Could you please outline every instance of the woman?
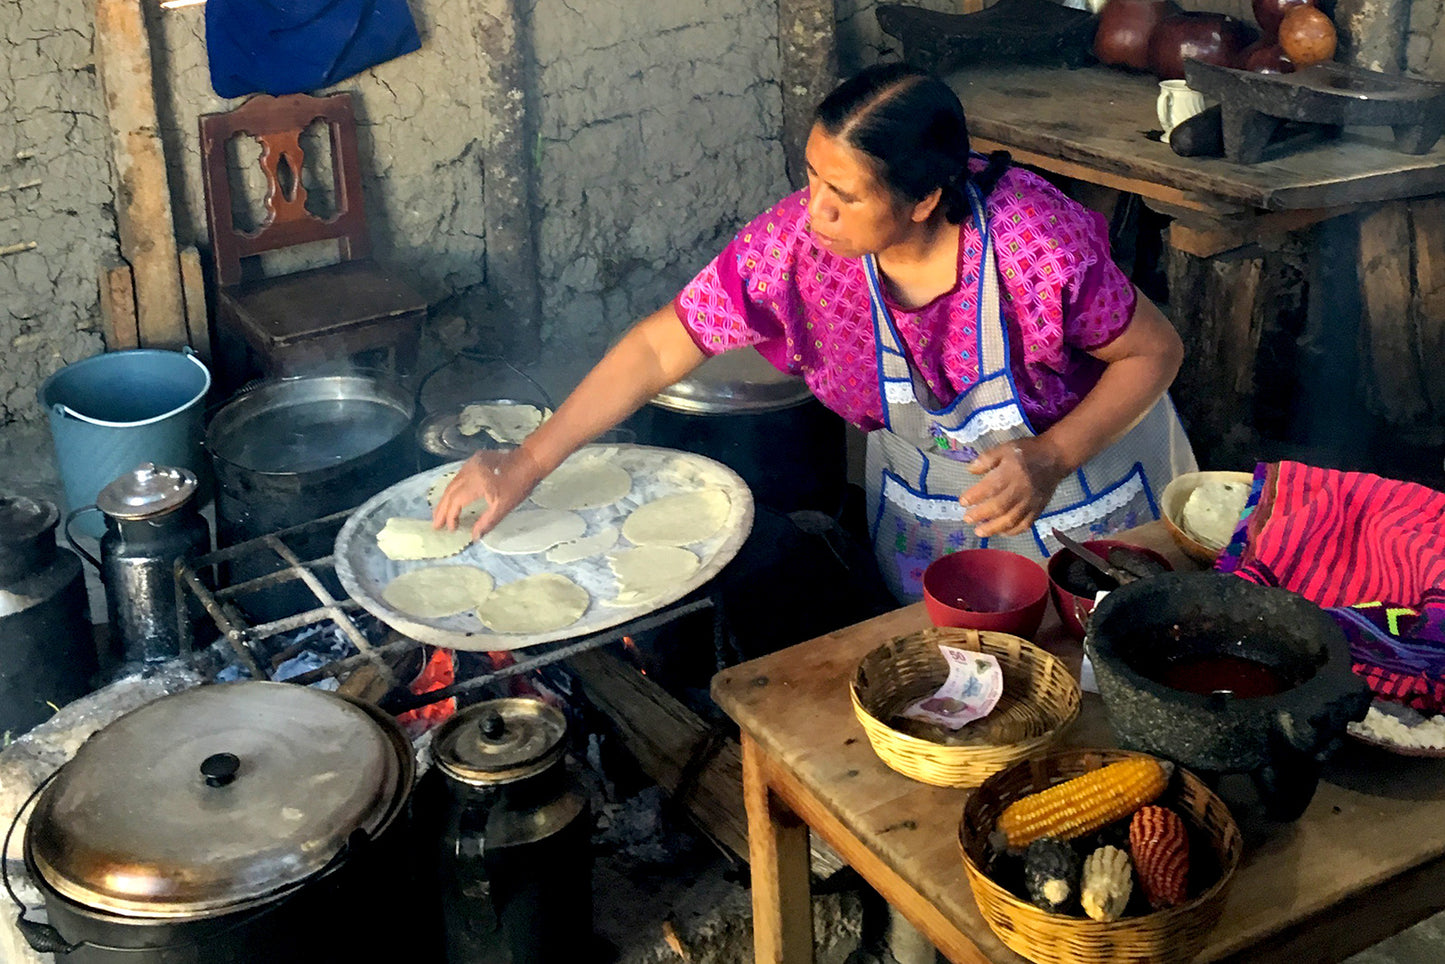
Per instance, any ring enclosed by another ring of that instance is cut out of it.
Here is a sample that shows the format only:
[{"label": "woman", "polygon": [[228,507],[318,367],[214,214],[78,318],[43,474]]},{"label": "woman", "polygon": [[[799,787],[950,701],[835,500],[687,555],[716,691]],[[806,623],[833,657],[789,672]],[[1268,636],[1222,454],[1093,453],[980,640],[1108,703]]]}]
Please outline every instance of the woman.
[{"label": "woman", "polygon": [[1051,527],[1085,538],[1158,517],[1158,495],[1175,473],[1194,469],[1193,455],[1164,393],[1182,361],[1182,343],[1166,319],[1110,262],[1105,222],[1029,172],[1010,167],[1003,153],[987,159],[971,155],[962,106],[942,81],[902,64],[869,68],[840,86],[820,105],[806,148],[809,185],[754,220],[667,306],[637,324],[584,379],[553,417],[510,454],[479,453],[467,461],[436,507],[434,523],[454,528],[462,506],[479,497],[490,502],[473,533],[485,533],[573,450],[619,422],[712,354],[752,344],[779,369],[802,376],[820,401],[868,433],[868,517],[881,572],[899,598],[918,598],[922,570],[933,557],[980,543],[1043,557],[1055,548]]}]

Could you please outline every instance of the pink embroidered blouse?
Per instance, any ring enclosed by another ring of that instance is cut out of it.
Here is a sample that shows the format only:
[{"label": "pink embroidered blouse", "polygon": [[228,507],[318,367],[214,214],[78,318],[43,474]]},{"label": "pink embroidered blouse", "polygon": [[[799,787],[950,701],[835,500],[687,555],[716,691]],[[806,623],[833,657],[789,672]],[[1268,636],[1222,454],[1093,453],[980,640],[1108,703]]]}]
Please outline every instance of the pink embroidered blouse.
[{"label": "pink embroidered blouse", "polygon": [[[709,355],[750,344],[781,371],[800,376],[825,405],[866,432],[883,425],[870,299],[862,260],[839,256],[814,244],[808,230],[807,189],[788,196],[748,224],[674,299],[675,310],[700,348]],[[1042,431],[1069,412],[1096,382],[1104,365],[1086,353],[1110,342],[1129,325],[1135,305],[1135,288],[1110,259],[1106,219],[1069,199],[1042,178],[1020,168],[1009,168],[985,201],[1001,283],[1002,312],[1007,322],[1013,380],[1034,431]],[[919,309],[905,309],[889,300],[890,311],[912,358],[936,396],[947,403],[978,380],[978,317],[980,237],[970,216],[960,238],[956,287]]]}]

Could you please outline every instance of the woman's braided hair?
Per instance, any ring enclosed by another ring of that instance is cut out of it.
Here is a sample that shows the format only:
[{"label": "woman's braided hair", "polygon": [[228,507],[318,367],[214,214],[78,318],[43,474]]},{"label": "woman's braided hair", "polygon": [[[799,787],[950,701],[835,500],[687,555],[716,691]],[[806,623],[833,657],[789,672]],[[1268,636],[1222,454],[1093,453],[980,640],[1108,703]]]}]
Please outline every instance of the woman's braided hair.
[{"label": "woman's braided hair", "polygon": [[1005,151],[993,152],[985,169],[974,174],[969,170],[970,144],[963,107],[951,88],[929,73],[901,62],[871,66],[840,85],[822,101],[816,112],[816,121],[829,136],[840,139],[874,160],[880,181],[898,197],[911,203],[921,201],[936,189],[941,190],[940,209],[949,223],[961,223],[970,210],[965,187],[970,181],[985,197],[1011,163]]}]

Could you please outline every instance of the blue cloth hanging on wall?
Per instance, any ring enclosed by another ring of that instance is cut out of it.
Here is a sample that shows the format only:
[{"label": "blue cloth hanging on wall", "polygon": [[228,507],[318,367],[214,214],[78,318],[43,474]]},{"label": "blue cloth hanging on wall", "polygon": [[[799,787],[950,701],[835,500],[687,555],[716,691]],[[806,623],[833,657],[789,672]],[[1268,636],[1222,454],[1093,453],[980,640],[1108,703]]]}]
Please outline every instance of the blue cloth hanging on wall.
[{"label": "blue cloth hanging on wall", "polygon": [[418,49],[421,42],[405,0],[208,0],[206,7],[206,39],[212,85],[217,94],[228,99],[258,92],[279,95],[313,91],[338,82],[370,67]]}]

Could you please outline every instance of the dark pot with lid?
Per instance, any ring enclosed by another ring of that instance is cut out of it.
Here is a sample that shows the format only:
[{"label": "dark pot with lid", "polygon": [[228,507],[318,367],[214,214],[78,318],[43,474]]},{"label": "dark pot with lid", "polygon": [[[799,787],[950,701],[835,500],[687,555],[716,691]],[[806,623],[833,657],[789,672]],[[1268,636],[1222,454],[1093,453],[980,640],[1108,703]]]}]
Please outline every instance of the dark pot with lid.
[{"label": "dark pot with lid", "polygon": [[1112,727],[1122,745],[1172,759],[1196,771],[1250,774],[1268,816],[1289,821],[1301,815],[1317,787],[1320,763],[1340,745],[1348,723],[1363,718],[1372,699],[1369,689],[1352,671],[1349,645],[1340,627],[1319,606],[1286,590],[1255,585],[1232,575],[1211,572],[1166,574],[1132,583],[1109,594],[1094,611],[1085,642]]},{"label": "dark pot with lid", "polygon": [[751,489],[758,504],[783,512],[810,509],[832,514],[838,511],[846,478],[845,422],[815,399],[803,379],[780,372],[751,347],[727,352],[708,359],[686,378],[663,390],[628,422],[641,443],[679,449],[710,457],[736,470]]},{"label": "dark pot with lid", "polygon": [[409,742],[394,721],[367,705],[314,689],[268,681],[198,687],[157,700],[119,718],[93,735],[41,791],[25,833],[24,858],[31,878],[44,896],[49,926],[22,918],[21,930],[34,948],[80,964],[155,962],[306,964],[327,960],[421,959],[416,942],[429,936],[413,929],[360,927],[351,922],[359,911],[377,907],[382,895],[414,893],[409,857],[409,804],[415,765]]},{"label": "dark pot with lid", "polygon": [[433,735],[434,770],[423,779],[421,807],[436,839],[436,871],[448,960],[470,964],[549,964],[591,959],[591,815],[587,801],[565,764],[567,722],[563,712],[535,698],[505,698],[475,704],[443,723]]}]

